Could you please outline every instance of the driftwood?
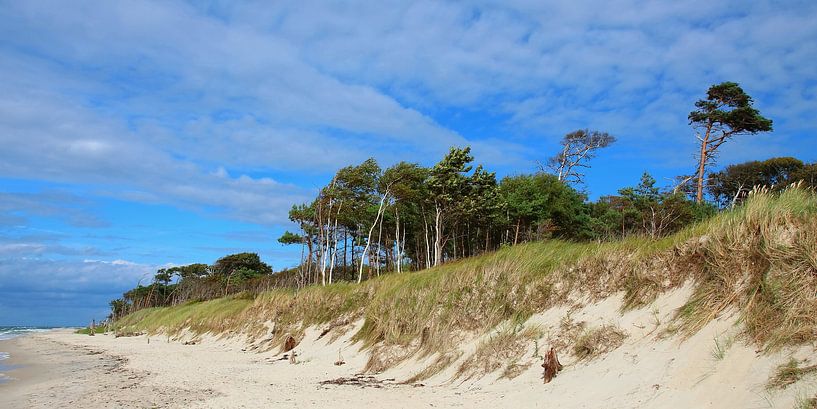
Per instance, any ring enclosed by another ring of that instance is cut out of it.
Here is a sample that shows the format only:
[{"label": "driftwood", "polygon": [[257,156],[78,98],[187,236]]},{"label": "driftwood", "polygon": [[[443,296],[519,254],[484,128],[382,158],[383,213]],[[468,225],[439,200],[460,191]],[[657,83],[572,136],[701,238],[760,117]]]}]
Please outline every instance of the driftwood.
[{"label": "driftwood", "polygon": [[563,367],[560,363],[557,356],[555,349],[551,347],[545,356],[543,364],[541,365],[544,369],[544,384],[549,383]]},{"label": "driftwood", "polygon": [[282,352],[287,352],[295,348],[296,344],[294,337],[290,336],[289,336],[286,341],[284,347],[284,351]]}]

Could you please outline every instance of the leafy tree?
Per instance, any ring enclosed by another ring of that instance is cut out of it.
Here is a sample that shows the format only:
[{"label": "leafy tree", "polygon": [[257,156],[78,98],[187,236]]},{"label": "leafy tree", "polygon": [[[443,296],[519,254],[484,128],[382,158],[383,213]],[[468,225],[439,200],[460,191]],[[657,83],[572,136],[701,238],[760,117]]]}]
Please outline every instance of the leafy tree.
[{"label": "leafy tree", "polygon": [[[394,221],[395,265],[398,272],[402,271],[403,258],[407,252],[406,245],[406,239],[413,229],[418,229],[421,224],[424,213],[424,203],[429,194],[424,183],[429,176],[429,170],[417,164],[404,162],[400,162],[385,170],[379,182],[381,191],[390,190],[391,201],[389,205],[389,213],[394,214]],[[415,255],[419,258],[420,251],[415,250]],[[427,252],[426,259],[430,261],[430,256]]]},{"label": "leafy tree", "polygon": [[516,244],[522,235],[524,240],[530,240],[534,238],[541,238],[545,235],[555,234],[570,238],[577,238],[586,234],[587,210],[583,203],[583,196],[559,180],[556,176],[544,173],[538,173],[533,175],[521,175],[505,177],[500,184],[499,191],[505,206],[506,213],[513,230],[513,239],[511,243]]},{"label": "leafy tree", "polygon": [[278,242],[285,245],[298,244],[303,243],[304,239],[303,235],[296,234],[286,230],[278,240]]},{"label": "leafy tree", "polygon": [[709,175],[708,189],[718,205],[723,207],[739,203],[754,186],[782,186],[788,183],[804,166],[803,161],[790,157],[773,158],[763,161],[752,161],[728,166],[723,170]]},{"label": "leafy tree", "polygon": [[790,183],[794,183],[800,181],[806,186],[814,188],[817,188],[817,163],[814,163],[805,165],[801,168],[794,171],[790,174],[789,181]]},{"label": "leafy tree", "polygon": [[173,272],[167,269],[163,268],[158,270],[154,277],[154,281],[161,284],[165,285],[169,284],[173,276]]},{"label": "leafy tree", "polygon": [[219,276],[228,276],[240,271],[244,274],[249,271],[253,272],[257,275],[267,275],[272,274],[272,268],[261,260],[257,253],[250,253],[246,252],[229,255],[218,259],[212,267],[213,274]]},{"label": "leafy tree", "polygon": [[622,234],[633,233],[644,234],[654,238],[664,236],[679,230],[683,227],[708,216],[713,213],[711,207],[704,204],[699,205],[689,201],[684,193],[671,191],[663,191],[655,186],[656,180],[646,172],[642,176],[638,185],[619,190],[618,210],[621,214],[618,220],[622,225]]},{"label": "leafy tree", "polygon": [[563,181],[567,183],[582,183],[584,174],[578,171],[579,168],[590,168],[589,161],[594,158],[597,150],[603,148],[607,147],[616,141],[615,137],[605,132],[595,131],[585,129],[571,132],[565,135],[560,143],[562,147],[561,151],[554,156],[548,159],[548,166],[554,173],[559,181]]},{"label": "leafy tree", "polygon": [[[501,220],[501,212],[503,205],[499,195],[496,173],[487,171],[479,164],[472,174],[469,181],[469,190],[463,202],[466,230],[462,247],[464,252],[467,243],[471,247],[477,247],[476,243],[481,237],[485,236],[484,245],[479,246],[487,251],[490,245],[490,229]],[[477,233],[475,238],[471,233],[472,225]],[[472,250],[467,254],[474,254]]]},{"label": "leafy tree", "polygon": [[700,151],[698,160],[696,201],[702,204],[703,198],[706,165],[713,163],[718,149],[725,142],[738,135],[753,134],[772,130],[772,121],[760,115],[759,111],[752,106],[753,101],[736,82],[726,82],[709,87],[706,98],[695,102],[696,109],[688,115],[689,122],[697,131],[697,137],[700,142]]},{"label": "leafy tree", "polygon": [[470,153],[470,147],[460,148],[452,147],[447,155],[431,169],[427,184],[434,201],[434,267],[442,263],[444,247],[449,238],[446,227],[455,216],[461,198],[465,195],[468,188],[468,180],[465,174],[471,171],[472,167],[470,163],[474,160]]}]

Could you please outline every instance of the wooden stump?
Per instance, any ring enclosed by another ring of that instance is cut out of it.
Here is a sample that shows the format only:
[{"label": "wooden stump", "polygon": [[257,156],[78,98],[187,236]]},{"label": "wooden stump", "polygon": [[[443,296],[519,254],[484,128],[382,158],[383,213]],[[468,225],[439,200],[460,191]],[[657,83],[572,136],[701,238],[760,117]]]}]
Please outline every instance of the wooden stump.
[{"label": "wooden stump", "polygon": [[284,347],[284,351],[282,352],[287,352],[295,348],[296,344],[294,337],[290,336],[289,336],[286,341]]},{"label": "wooden stump", "polygon": [[544,369],[544,384],[549,383],[563,367],[560,363],[554,348],[551,347],[545,357],[542,366]]}]

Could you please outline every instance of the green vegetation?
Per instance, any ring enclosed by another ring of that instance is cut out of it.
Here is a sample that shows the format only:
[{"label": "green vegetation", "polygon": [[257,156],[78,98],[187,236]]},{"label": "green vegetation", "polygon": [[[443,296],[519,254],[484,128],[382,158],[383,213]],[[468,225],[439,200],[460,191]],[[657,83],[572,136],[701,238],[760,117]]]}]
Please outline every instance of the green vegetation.
[{"label": "green vegetation", "polygon": [[[580,243],[557,240],[524,243],[418,272],[384,274],[359,284],[342,283],[298,289],[275,289],[255,295],[249,292],[215,300],[142,310],[121,319],[116,326],[125,332],[176,332],[187,329],[197,333],[240,332],[278,346],[290,335],[301,338],[305,327],[364,318],[364,325],[354,337],[372,350],[372,368],[392,365],[409,356],[440,353],[440,366],[450,361],[457,344],[469,334],[483,334],[506,322],[522,323],[533,314],[564,302],[570,293],[597,300],[618,292],[624,293],[625,309],[647,305],[659,294],[691,280],[695,286],[694,294],[674,319],[682,334],[692,334],[729,307],[740,312],[748,338],[769,349],[814,341],[817,330],[817,259],[817,197],[811,190],[791,189],[778,193],[756,192],[741,206],[664,238],[630,237],[614,242]],[[268,337],[267,321],[275,323],[275,331]]]},{"label": "green vegetation", "polygon": [[722,360],[725,358],[727,352],[731,347],[735,341],[734,337],[727,336],[722,338],[716,337],[713,339],[714,345],[712,352],[713,359],[717,361]]},{"label": "green vegetation", "polygon": [[[75,333],[79,334],[88,335],[92,332],[91,331],[90,327],[84,327],[86,328],[81,328],[75,331]],[[99,325],[94,328],[94,334],[102,334],[106,332],[106,327],[103,325]]]},{"label": "green vegetation", "polygon": [[574,355],[581,360],[591,360],[601,355],[611,351],[619,347],[627,337],[627,333],[614,326],[605,325],[597,328],[586,329],[576,340],[572,349]]},{"label": "green vegetation", "polygon": [[792,357],[789,361],[778,366],[774,373],[767,383],[767,389],[782,389],[797,382],[804,377],[810,374],[817,373],[817,365],[813,365],[801,367],[801,362],[793,358]]}]

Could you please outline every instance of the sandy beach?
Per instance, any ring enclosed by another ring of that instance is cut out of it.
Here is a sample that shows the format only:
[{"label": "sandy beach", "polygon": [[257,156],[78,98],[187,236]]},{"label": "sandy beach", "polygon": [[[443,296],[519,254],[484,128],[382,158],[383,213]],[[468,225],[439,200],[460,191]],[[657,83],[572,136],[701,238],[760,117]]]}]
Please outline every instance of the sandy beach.
[{"label": "sandy beach", "polygon": [[[432,362],[434,358],[410,359],[383,373],[360,375],[369,355],[350,339],[361,322],[352,323],[343,335],[320,337],[320,328],[309,328],[297,348],[297,363],[293,365],[278,350],[259,352],[241,336],[221,338],[205,335],[115,337],[111,335],[86,336],[65,329],[35,334],[0,343],[0,350],[12,353],[6,364],[23,366],[7,373],[15,379],[0,386],[0,408],[51,408],[62,407],[111,408],[191,407],[198,408],[313,407],[354,408],[373,406],[393,408],[442,407],[494,408],[507,407],[726,408],[788,408],[817,391],[812,377],[782,390],[767,390],[765,385],[777,366],[792,356],[807,357],[814,352],[809,347],[767,355],[740,341],[735,317],[718,318],[693,337],[685,340],[656,336],[669,314],[686,295],[683,290],[661,296],[651,308],[619,314],[620,299],[615,297],[571,311],[559,307],[533,317],[528,325],[538,325],[550,334],[566,314],[589,323],[609,322],[627,330],[629,336],[620,347],[592,361],[580,361],[566,353],[559,355],[566,367],[550,384],[543,384],[539,357],[535,358],[532,344],[526,352],[518,377],[502,379],[499,371],[465,380],[455,377],[457,366],[479,342],[478,338],[462,344],[463,358],[433,377],[416,383],[403,383]],[[714,339],[736,336],[720,356],[713,356]],[[334,366],[341,356],[345,364]]]}]

